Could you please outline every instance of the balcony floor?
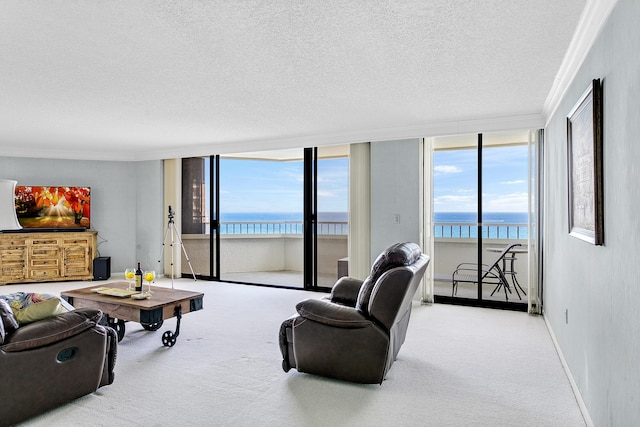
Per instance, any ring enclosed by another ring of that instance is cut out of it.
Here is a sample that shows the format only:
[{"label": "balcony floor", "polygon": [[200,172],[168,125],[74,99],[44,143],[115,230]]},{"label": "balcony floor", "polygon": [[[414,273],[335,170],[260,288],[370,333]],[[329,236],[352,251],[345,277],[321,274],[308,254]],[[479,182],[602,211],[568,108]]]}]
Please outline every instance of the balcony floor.
[{"label": "balcony floor", "polygon": [[[284,270],[282,271],[243,272],[231,273],[225,273],[221,274],[221,280],[226,281],[259,284],[264,284],[297,288],[303,289],[303,274],[299,271]],[[318,286],[331,288],[335,283],[337,279],[336,275],[318,274]]]},{"label": "balcony floor", "polygon": [[[302,272],[298,271],[284,270],[282,271],[240,272],[234,273],[225,273],[221,275],[221,280],[224,281],[282,286],[302,289]],[[466,283],[460,283],[455,297],[470,299],[477,299],[477,285]],[[450,282],[440,281],[435,281],[434,288],[434,295],[441,296],[451,297],[452,287]],[[483,299],[491,301],[506,301],[504,291],[497,292],[492,296],[490,295],[494,288],[492,285],[486,285],[483,291]],[[330,288],[335,284],[337,279],[334,275],[318,275],[318,286]],[[521,293],[522,299],[518,299],[517,293],[513,292],[509,294],[509,302],[527,304],[527,296]]]},{"label": "balcony floor", "polygon": [[[459,283],[457,292],[455,297],[460,298],[473,299],[477,299],[477,285],[469,283]],[[496,285],[485,285],[483,289],[483,300],[494,301],[499,301],[506,302],[504,289],[501,289],[492,296],[490,295]],[[444,281],[436,280],[434,284],[434,295],[450,297],[452,296],[452,285],[450,281]],[[512,288],[512,292],[508,294],[508,302],[527,304],[528,302],[527,296],[520,291],[521,300]]]}]

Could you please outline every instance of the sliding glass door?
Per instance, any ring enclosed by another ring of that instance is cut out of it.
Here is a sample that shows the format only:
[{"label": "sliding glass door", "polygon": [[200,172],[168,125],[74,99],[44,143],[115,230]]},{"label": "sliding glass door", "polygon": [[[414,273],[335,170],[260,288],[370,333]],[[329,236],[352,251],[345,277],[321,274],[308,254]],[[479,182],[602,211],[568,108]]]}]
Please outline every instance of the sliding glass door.
[{"label": "sliding glass door", "polygon": [[303,287],[303,250],[304,154],[302,149],[248,155],[220,156],[219,208],[220,214],[220,280],[244,283],[256,283],[297,287]]},{"label": "sliding glass door", "polygon": [[[478,257],[478,210],[479,190],[478,179],[479,163],[477,134],[435,138],[433,157],[433,217],[434,231],[433,235],[435,240],[433,261],[434,265],[434,291],[437,302],[444,298],[467,299],[479,299],[478,287],[459,282],[454,288],[452,278],[453,273],[461,263],[469,263],[466,267],[471,269],[481,261]],[[473,270],[467,272],[473,275]]]},{"label": "sliding glass door", "polygon": [[[511,133],[492,133],[483,135],[482,188],[482,213],[483,245],[481,249],[485,264],[490,266],[498,260],[497,266],[504,273],[504,277],[493,278],[490,274],[487,280],[492,284],[483,288],[488,291],[483,297],[488,300],[521,304],[522,310],[526,308],[527,300],[528,264],[527,266],[528,249],[529,195],[528,190],[529,162],[528,131],[515,135]],[[509,286],[494,285],[502,280]],[[505,247],[512,247],[509,251],[503,254]]]},{"label": "sliding glass door", "polygon": [[210,157],[194,157],[182,159],[181,164],[182,177],[181,194],[181,211],[176,219],[180,221],[184,251],[181,256],[180,271],[182,277],[190,277],[192,267],[197,277],[206,278],[213,276],[212,268],[214,264],[211,262],[213,255],[210,236],[217,231],[211,222],[211,183],[210,178],[215,165]]},{"label": "sliding glass door", "polygon": [[317,207],[316,256],[317,285],[321,288],[331,288],[338,278],[347,274],[348,262],[348,212],[349,190],[349,160],[345,152],[349,147],[341,146],[339,147],[319,147],[317,155],[317,172],[315,192],[317,196],[315,203]]},{"label": "sliding glass door", "polygon": [[[520,305],[518,309],[526,309],[529,270],[528,259],[530,220],[530,142],[529,131],[468,135],[434,138],[433,167],[434,251],[434,289],[435,301],[489,306]],[[504,252],[511,245],[511,250]]]},{"label": "sliding glass door", "polygon": [[[197,220],[183,228],[186,232],[185,239],[198,253],[196,261],[200,277],[230,282],[310,289],[330,288],[337,279],[340,262],[347,256],[348,146],[321,149],[313,148],[247,153],[183,160],[183,217]],[[181,272],[186,273],[184,264]]]}]

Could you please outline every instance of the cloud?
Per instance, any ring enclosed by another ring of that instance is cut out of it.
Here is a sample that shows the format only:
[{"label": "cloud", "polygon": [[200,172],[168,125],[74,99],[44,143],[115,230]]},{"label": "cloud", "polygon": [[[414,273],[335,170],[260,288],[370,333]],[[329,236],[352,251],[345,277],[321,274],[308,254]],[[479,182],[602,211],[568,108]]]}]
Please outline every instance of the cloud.
[{"label": "cloud", "polygon": [[487,198],[483,207],[485,212],[526,212],[528,208],[528,197],[527,193],[513,193]]},{"label": "cloud", "polygon": [[514,180],[512,181],[504,181],[500,182],[500,184],[511,185],[518,184],[522,184],[526,182],[525,180]]},{"label": "cloud", "polygon": [[319,190],[317,193],[318,197],[337,197],[335,193],[331,191],[325,191]]},{"label": "cloud", "polygon": [[434,175],[437,174],[443,174],[460,173],[464,171],[460,168],[454,165],[440,165],[434,167]]},{"label": "cloud", "polygon": [[448,195],[437,197],[434,198],[434,204],[457,203],[466,203],[471,202],[475,200],[475,196],[468,196]]}]

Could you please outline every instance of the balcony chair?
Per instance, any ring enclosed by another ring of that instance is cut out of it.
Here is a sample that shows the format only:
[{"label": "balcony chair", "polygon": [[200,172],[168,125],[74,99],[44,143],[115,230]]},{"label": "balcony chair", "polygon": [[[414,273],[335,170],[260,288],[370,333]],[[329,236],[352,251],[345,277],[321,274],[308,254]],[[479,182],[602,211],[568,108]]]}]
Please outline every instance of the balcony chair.
[{"label": "balcony chair", "polygon": [[279,340],[283,360],[282,365],[285,372],[295,367],[298,371],[359,383],[381,384],[404,342],[411,312],[412,300],[429,262],[429,257],[421,252],[420,247],[413,243],[400,243],[392,246],[380,254],[374,262],[369,276],[363,281],[347,277],[340,278],[334,286],[330,296],[320,299],[306,299],[296,305],[297,314],[284,321],[281,326]]},{"label": "balcony chair", "polygon": [[[508,293],[511,293],[511,288],[501,265],[504,265],[505,258],[514,247],[521,246],[518,242],[504,248],[497,258],[490,264],[480,264],[480,275],[478,275],[479,265],[476,263],[462,263],[458,265],[452,275],[452,297],[456,295],[459,283],[470,283],[477,284],[481,282],[484,284],[495,285],[491,295],[492,296],[503,287],[506,299],[508,302]],[[517,287],[513,286],[519,298],[522,299]]]}]

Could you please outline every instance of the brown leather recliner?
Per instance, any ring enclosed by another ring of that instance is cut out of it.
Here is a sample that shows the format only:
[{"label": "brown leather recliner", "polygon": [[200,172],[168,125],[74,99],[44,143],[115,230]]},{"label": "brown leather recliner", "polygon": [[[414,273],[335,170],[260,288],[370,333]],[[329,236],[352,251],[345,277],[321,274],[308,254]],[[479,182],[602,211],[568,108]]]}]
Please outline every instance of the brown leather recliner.
[{"label": "brown leather recliner", "polygon": [[298,371],[360,383],[382,383],[404,342],[411,312],[412,300],[429,262],[429,257],[421,252],[420,247],[413,243],[400,243],[392,246],[379,255],[372,267],[370,275],[363,281],[346,277],[340,278],[333,288],[329,299],[307,299],[297,304],[296,308],[298,313],[282,323],[279,338],[280,348],[283,358],[282,366],[285,372],[295,367]]},{"label": "brown leather recliner", "polygon": [[14,330],[7,331],[0,349],[0,426],[12,425],[95,391],[100,387],[112,383],[114,379],[114,368],[117,352],[117,336],[113,329],[98,324],[102,316],[102,311],[91,309],[78,309],[21,326]]}]

